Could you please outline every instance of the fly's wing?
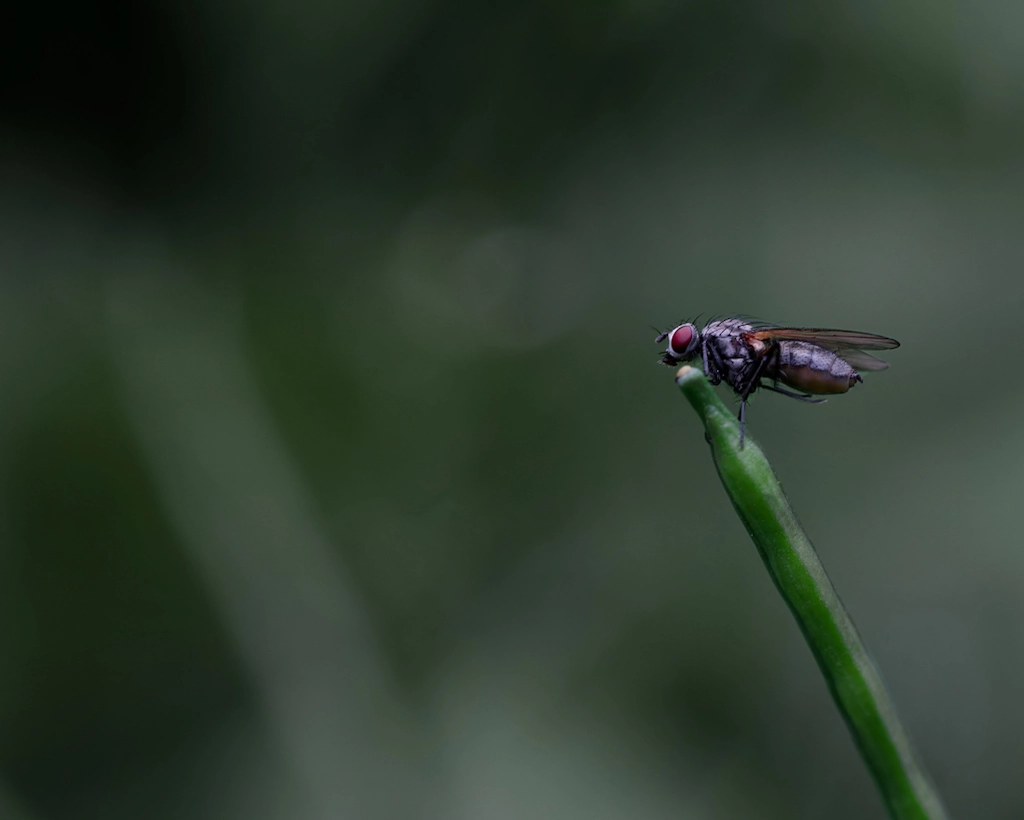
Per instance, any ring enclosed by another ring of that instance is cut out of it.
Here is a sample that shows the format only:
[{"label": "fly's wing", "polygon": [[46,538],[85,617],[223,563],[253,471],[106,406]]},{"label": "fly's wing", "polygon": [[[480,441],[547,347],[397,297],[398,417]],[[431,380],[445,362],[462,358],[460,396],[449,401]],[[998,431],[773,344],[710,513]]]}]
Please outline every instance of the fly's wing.
[{"label": "fly's wing", "polygon": [[780,327],[764,327],[756,330],[749,335],[763,341],[797,341],[812,344],[834,352],[855,368],[865,371],[876,371],[886,369],[889,364],[863,351],[868,350],[884,350],[898,348],[900,343],[891,338],[862,332],[836,329]]},{"label": "fly's wing", "polygon": [[889,367],[888,363],[862,351],[845,348],[841,348],[835,352],[841,358],[858,370],[866,372],[883,370]]},{"label": "fly's wing", "polygon": [[752,332],[753,337],[764,340],[782,340],[801,341],[816,345],[837,352],[842,348],[862,350],[885,350],[899,347],[899,342],[887,337],[855,331],[832,329],[784,327],[768,327]]}]

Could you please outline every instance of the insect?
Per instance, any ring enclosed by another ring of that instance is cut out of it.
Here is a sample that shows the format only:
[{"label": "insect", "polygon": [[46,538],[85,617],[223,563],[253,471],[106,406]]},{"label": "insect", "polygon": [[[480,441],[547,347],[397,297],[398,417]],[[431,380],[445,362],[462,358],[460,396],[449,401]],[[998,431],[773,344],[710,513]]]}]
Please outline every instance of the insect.
[{"label": "insect", "polygon": [[[674,366],[700,357],[705,375],[714,386],[724,381],[740,396],[740,448],[744,442],[746,401],[752,393],[762,388],[809,403],[821,403],[827,400],[816,395],[846,393],[855,383],[863,381],[859,371],[879,371],[887,368],[889,364],[863,351],[895,349],[900,344],[892,338],[861,332],[836,329],[781,327],[740,317],[709,321],[701,331],[692,323],[683,323],[669,331],[659,332],[655,343],[669,341],[660,363]],[[796,391],[780,387],[780,382]]]}]

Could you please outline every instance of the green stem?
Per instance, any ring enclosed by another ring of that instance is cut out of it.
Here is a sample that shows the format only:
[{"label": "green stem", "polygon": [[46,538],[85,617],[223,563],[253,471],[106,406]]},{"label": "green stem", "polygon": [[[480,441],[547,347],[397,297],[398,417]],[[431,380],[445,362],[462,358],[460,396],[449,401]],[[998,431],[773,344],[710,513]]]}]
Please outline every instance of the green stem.
[{"label": "green stem", "polygon": [[937,820],[947,817],[936,791],[923,768],[898,717],[880,675],[785,496],[765,456],[747,432],[743,450],[739,448],[739,424],[699,370],[685,365],[677,374],[677,384],[702,419],[718,473],[736,511],[755,544],[773,580],[796,619],[824,675],[836,703],[894,819]]}]

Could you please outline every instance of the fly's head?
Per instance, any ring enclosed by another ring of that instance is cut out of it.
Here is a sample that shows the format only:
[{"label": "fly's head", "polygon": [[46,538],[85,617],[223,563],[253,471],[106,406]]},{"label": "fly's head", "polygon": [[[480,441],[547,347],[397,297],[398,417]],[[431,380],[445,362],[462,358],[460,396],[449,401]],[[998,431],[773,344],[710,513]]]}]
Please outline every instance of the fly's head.
[{"label": "fly's head", "polygon": [[660,363],[670,366],[675,366],[696,357],[700,346],[701,336],[694,323],[684,323],[668,331],[659,333],[655,340],[656,344],[668,340],[667,346]]}]

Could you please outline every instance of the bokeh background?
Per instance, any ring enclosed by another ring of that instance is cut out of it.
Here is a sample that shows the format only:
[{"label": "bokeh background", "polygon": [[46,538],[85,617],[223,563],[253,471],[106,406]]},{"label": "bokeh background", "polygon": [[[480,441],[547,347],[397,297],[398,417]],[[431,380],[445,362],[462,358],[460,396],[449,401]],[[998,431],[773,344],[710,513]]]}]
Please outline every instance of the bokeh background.
[{"label": "bokeh background", "polygon": [[885,812],[800,635],[718,485],[697,421],[658,362],[653,330],[691,317],[744,312],[775,322],[855,328],[899,338],[891,369],[819,407],[761,394],[750,408],[750,432],[763,444],[873,653],[953,816],[1024,817],[1024,585],[1021,336],[1024,306],[1024,10],[1020,3],[757,2],[379,0],[38,3],[11,0],[0,38],[0,816],[14,820],[156,820],[870,818]]}]

